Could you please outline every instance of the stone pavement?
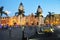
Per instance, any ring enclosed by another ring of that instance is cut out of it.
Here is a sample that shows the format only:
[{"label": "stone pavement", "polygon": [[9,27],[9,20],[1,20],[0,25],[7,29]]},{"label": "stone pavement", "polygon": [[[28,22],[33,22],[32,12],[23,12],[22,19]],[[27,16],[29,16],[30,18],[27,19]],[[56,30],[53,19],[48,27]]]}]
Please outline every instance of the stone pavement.
[{"label": "stone pavement", "polygon": [[[23,35],[22,28],[12,28],[11,31],[9,29],[5,30],[0,30],[0,40],[22,40],[22,35],[23,37],[22,33]],[[41,35],[36,34],[35,36],[34,34],[34,37],[28,39],[31,40],[60,40],[60,37],[53,34],[53,35],[49,37],[50,36],[46,36],[46,34],[39,34]],[[56,29],[57,32],[56,33],[59,35],[60,35],[60,34],[57,33],[59,33],[60,33],[60,31],[58,32]]]},{"label": "stone pavement", "polygon": [[[1,31],[0,29],[0,40],[22,40],[22,29],[20,28],[12,28],[12,30],[10,32],[8,28],[8,30],[3,30]],[[10,34],[9,35],[9,33],[10,33]]]}]

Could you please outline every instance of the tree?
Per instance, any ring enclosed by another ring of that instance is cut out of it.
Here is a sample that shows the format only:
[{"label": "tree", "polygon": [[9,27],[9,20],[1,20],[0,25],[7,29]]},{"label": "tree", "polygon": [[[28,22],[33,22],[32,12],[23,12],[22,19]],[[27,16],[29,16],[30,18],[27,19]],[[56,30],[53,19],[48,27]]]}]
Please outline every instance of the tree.
[{"label": "tree", "polygon": [[16,17],[18,14],[18,12],[16,12],[15,15]]},{"label": "tree", "polygon": [[[18,11],[17,13],[16,11],[15,16],[21,15],[21,13],[20,15]],[[26,15],[22,14],[23,17]]]},{"label": "tree", "polygon": [[39,18],[39,13],[35,13],[37,18],[38,16]]},{"label": "tree", "polygon": [[4,7],[2,7],[4,6],[0,7],[0,18],[4,13],[7,17],[9,15],[4,11],[3,10]]},{"label": "tree", "polygon": [[4,6],[0,7],[0,18],[2,15],[3,7]]},{"label": "tree", "polygon": [[0,7],[0,24],[1,22],[1,18],[4,13],[7,17],[9,15],[4,11],[3,10],[4,7],[2,7],[4,6]]},{"label": "tree", "polygon": [[49,16],[49,22],[50,24],[54,22],[53,21],[55,18],[53,14],[55,12],[50,13],[52,12],[47,12],[49,13],[48,18]]}]

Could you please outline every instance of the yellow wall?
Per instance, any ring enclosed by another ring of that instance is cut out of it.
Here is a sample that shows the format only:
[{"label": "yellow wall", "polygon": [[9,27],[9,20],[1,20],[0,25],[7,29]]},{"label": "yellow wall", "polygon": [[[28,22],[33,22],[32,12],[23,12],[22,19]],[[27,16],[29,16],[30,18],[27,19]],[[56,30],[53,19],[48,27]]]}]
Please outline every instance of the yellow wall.
[{"label": "yellow wall", "polygon": [[[52,16],[50,20],[48,16],[47,18],[46,16],[45,23],[46,24],[56,25],[60,25],[60,16],[56,14],[56,16],[55,14],[53,18]],[[50,24],[49,22],[50,21]]]}]

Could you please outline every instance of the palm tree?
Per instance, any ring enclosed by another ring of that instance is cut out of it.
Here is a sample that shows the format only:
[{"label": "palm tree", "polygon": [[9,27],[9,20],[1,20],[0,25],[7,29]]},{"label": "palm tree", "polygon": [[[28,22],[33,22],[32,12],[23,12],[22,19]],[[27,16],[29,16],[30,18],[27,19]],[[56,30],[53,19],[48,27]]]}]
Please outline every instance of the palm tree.
[{"label": "palm tree", "polygon": [[[17,13],[16,11],[15,16],[17,16],[21,15],[21,13],[20,15],[18,11]],[[23,17],[26,15],[22,14]]]},{"label": "palm tree", "polygon": [[15,15],[16,17],[18,14],[18,12],[16,12]]},{"label": "palm tree", "polygon": [[50,25],[52,21],[53,24],[54,17],[55,18],[53,14],[55,12],[50,13],[52,12],[47,12],[49,13],[48,18],[49,16],[49,21]]},{"label": "palm tree", "polygon": [[0,25],[1,23],[1,19],[3,7],[4,6],[0,7]]},{"label": "palm tree", "polygon": [[37,14],[34,16],[39,17],[39,13],[38,12],[34,14]]},{"label": "palm tree", "polygon": [[48,18],[49,16],[49,22],[51,25],[51,12],[47,12],[49,13]]},{"label": "palm tree", "polygon": [[0,7],[0,18],[4,13],[7,17],[9,15],[4,11],[3,10],[4,7],[2,7],[4,6]]},{"label": "palm tree", "polygon": [[2,15],[3,9],[3,5],[1,8],[0,6],[0,18]]},{"label": "palm tree", "polygon": [[8,18],[8,14],[4,11],[3,10],[4,7],[2,7],[4,6],[0,7],[0,24],[1,22],[1,18],[4,13]]}]

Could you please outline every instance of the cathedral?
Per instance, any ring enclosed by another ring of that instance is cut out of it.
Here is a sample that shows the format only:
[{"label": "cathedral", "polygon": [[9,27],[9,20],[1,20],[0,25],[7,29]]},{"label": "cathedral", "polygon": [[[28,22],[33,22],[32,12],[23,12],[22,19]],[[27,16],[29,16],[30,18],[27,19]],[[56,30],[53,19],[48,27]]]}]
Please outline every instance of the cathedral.
[{"label": "cathedral", "polygon": [[[23,3],[20,3],[18,10],[18,13],[17,11],[13,17],[9,17],[6,13],[2,12],[7,16],[5,17],[0,17],[0,24],[3,25],[7,25],[8,23],[9,27],[11,24],[11,26],[16,25],[25,25],[23,26],[28,25],[39,25],[40,26],[45,25],[49,25],[49,24],[53,26],[54,25],[60,25],[60,14],[54,14],[50,12],[48,12],[49,14],[45,17],[43,17],[42,12],[43,12],[41,7],[39,6],[41,5],[38,5],[37,10],[35,14],[35,16],[32,12],[30,15],[27,16],[23,14],[25,13]],[[0,15],[2,15],[1,10],[0,8]],[[2,6],[2,8],[3,8],[3,7]]]},{"label": "cathedral", "polygon": [[25,13],[23,3],[20,3],[18,10],[18,13],[17,11],[13,17],[2,17],[1,20],[1,24],[4,25],[8,24],[9,25],[16,25],[14,24],[19,25],[44,25],[44,18],[42,14],[42,9],[39,4],[36,12],[35,14],[36,14],[35,16],[32,12],[30,15],[27,16],[23,14]]}]

